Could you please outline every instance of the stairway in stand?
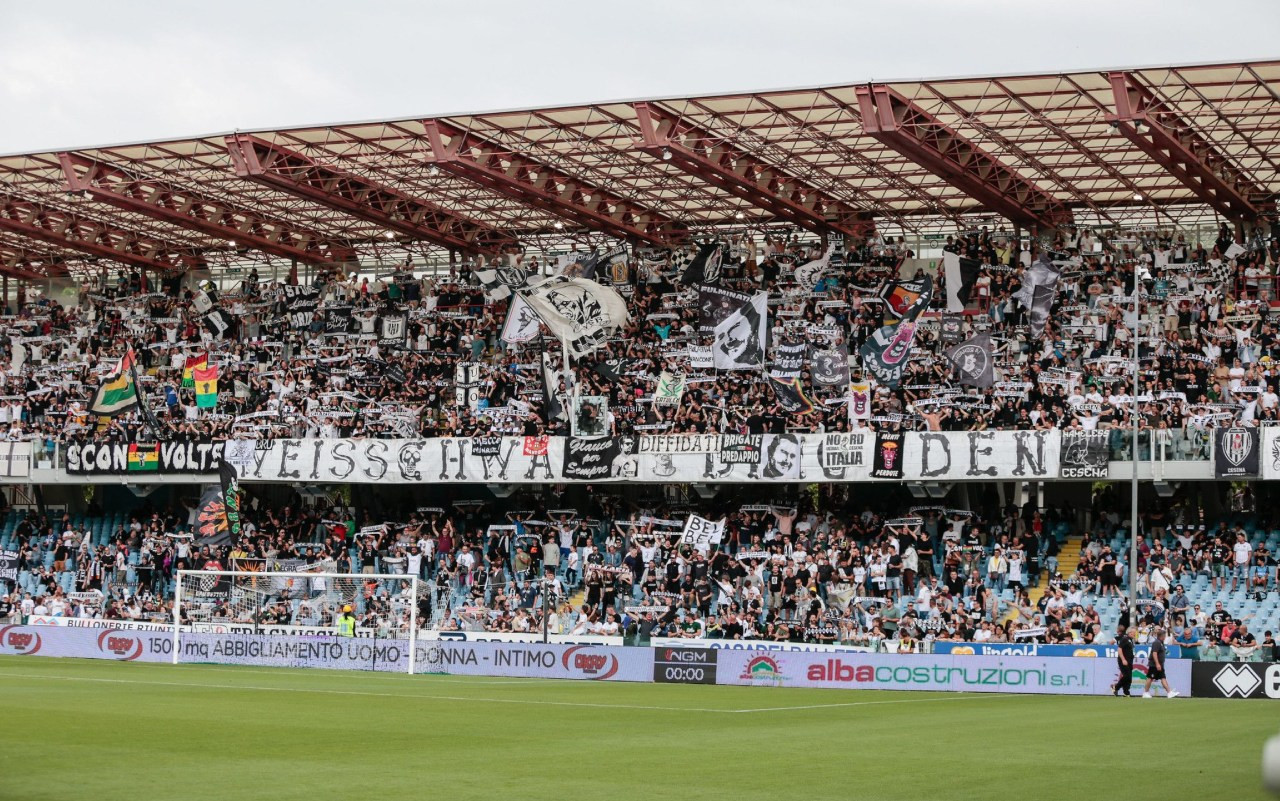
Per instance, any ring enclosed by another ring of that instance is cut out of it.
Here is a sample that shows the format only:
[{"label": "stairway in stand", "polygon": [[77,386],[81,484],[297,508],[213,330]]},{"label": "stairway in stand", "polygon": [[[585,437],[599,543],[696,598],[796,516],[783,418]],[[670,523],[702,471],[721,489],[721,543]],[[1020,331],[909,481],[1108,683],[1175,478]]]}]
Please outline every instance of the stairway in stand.
[{"label": "stairway in stand", "polygon": [[[1069,537],[1060,545],[1060,551],[1057,557],[1058,563],[1058,572],[1064,578],[1070,578],[1077,570],[1080,560],[1083,535]],[[1048,571],[1042,571],[1040,581],[1035,587],[1029,588],[1028,594],[1033,607],[1048,590],[1050,578]]]}]

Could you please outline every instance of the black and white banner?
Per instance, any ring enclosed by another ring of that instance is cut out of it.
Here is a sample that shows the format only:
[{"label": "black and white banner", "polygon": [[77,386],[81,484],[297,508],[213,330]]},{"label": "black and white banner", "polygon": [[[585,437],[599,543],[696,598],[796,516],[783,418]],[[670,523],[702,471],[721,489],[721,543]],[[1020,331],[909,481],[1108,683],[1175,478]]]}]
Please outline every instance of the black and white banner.
[{"label": "black and white banner", "polygon": [[712,359],[716,370],[737,370],[756,369],[763,366],[765,351],[768,345],[767,292],[755,293],[751,299],[716,325],[713,332]]},{"label": "black and white banner", "polygon": [[1062,433],[1060,478],[1107,478],[1110,453],[1109,442],[1109,431],[1066,431]]},{"label": "black and white banner", "polygon": [[959,383],[983,389],[991,387],[994,382],[994,357],[991,337],[987,333],[982,333],[952,347],[945,352],[945,357],[952,368]]},{"label": "black and white banner", "polygon": [[477,407],[481,396],[481,387],[484,381],[485,364],[472,362],[459,362],[455,367],[455,405],[474,411]]},{"label": "black and white banner", "polygon": [[394,350],[402,349],[405,345],[407,336],[407,316],[400,314],[380,316],[378,342],[379,348]]},{"label": "black and white banner", "polygon": [[1280,664],[1257,662],[1197,662],[1191,664],[1192,674],[1191,683],[1192,695],[1197,698],[1224,698],[1280,700]]},{"label": "black and white banner", "polygon": [[511,296],[514,290],[524,287],[527,281],[528,275],[523,267],[516,265],[508,266],[504,265],[490,268],[480,268],[475,271],[476,278],[481,282],[487,298],[492,301],[499,301]]},{"label": "black and white banner", "polygon": [[[259,440],[239,472],[245,482],[388,483],[553,483],[563,481],[628,481],[676,483],[847,481],[874,478],[920,481],[979,481],[993,479],[1058,479],[1063,432],[1050,431],[869,432],[818,434],[703,434],[597,438],[531,437],[356,440],[338,439]],[[216,472],[223,444],[159,443],[157,472]],[[103,444],[68,445],[68,462],[76,474],[130,473],[128,445]]]},{"label": "black and white banner", "polygon": [[844,387],[849,383],[850,375],[847,347],[844,343],[835,348],[814,351],[811,358],[811,378],[814,385],[821,387]]},{"label": "black and white banner", "polygon": [[1258,428],[1220,428],[1215,431],[1215,446],[1214,453],[1216,478],[1255,478],[1259,476],[1260,468],[1260,434]]},{"label": "black and white banner", "polygon": [[210,332],[215,339],[222,339],[231,331],[234,325],[234,319],[230,313],[222,309],[214,309],[203,317],[205,326]]},{"label": "black and white banner", "polygon": [[332,306],[325,309],[325,333],[331,335],[346,334],[352,331],[353,308],[346,306]]},{"label": "black and white banner", "polygon": [[518,293],[558,340],[562,341],[571,355],[577,358],[588,356],[607,341],[615,332],[626,324],[628,317],[626,302],[615,290],[584,278],[554,278],[532,287],[520,289]]},{"label": "black and white banner", "polygon": [[285,311],[290,327],[296,329],[300,329],[308,327],[319,305],[321,289],[317,286],[296,286],[286,285],[282,287]]},{"label": "black and white banner", "polygon": [[18,575],[19,552],[12,550],[0,550],[0,581],[16,582]]},{"label": "black and white banner", "polygon": [[937,481],[994,479],[1041,479],[1058,477],[1062,431],[1054,429],[1041,431],[1001,431],[915,432],[907,439],[903,473],[904,479]]},{"label": "black and white banner", "polygon": [[521,343],[531,341],[538,336],[540,323],[539,319],[521,296],[517,295],[512,298],[500,337],[506,343]]},{"label": "black and white banner", "polygon": [[589,439],[574,437],[567,439],[565,443],[563,465],[561,474],[564,479],[579,481],[598,481],[621,476],[617,474],[624,471],[620,465],[616,466],[618,473],[615,472],[615,464],[621,452],[621,444],[619,439],[613,438]]},{"label": "black and white banner", "polygon": [[979,275],[980,264],[978,260],[961,256],[947,251],[944,255],[944,272],[947,295],[947,312],[958,313],[964,311],[974,285]]},{"label": "black and white banner", "polygon": [[723,538],[725,527],[725,520],[713,521],[691,514],[685,523],[680,542],[692,546],[696,549],[702,551],[708,550],[712,544],[720,544]]},{"label": "black and white banner", "polygon": [[[223,455],[224,441],[210,442],[164,442],[152,444],[103,442],[69,443],[62,447],[66,456],[66,472],[72,475],[105,475],[145,473],[176,474],[216,474]],[[145,450],[147,458],[138,457]]]}]

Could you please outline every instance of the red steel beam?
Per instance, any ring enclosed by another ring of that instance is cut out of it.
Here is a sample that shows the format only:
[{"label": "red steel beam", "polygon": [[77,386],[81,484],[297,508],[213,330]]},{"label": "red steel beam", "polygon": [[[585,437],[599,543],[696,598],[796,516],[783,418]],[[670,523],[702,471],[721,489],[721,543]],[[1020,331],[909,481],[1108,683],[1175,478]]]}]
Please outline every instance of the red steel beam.
[{"label": "red steel beam", "polygon": [[441,120],[423,121],[431,154],[428,160],[442,170],[570,220],[588,229],[601,231],[617,238],[662,247],[685,237],[683,226],[662,214],[589,184],[574,176],[503,147],[468,131],[463,131]]},{"label": "red steel beam", "polygon": [[0,193],[0,229],[32,239],[88,254],[94,257],[109,259],[146,270],[167,271],[184,269],[190,258],[172,250],[164,243],[140,236],[133,232],[58,209]]},{"label": "red steel beam", "polygon": [[1140,83],[1133,73],[1113,72],[1109,74],[1116,110],[1106,117],[1128,140],[1176,177],[1199,198],[1225,217],[1234,220],[1256,220],[1262,213],[1254,201],[1265,197],[1265,191],[1251,182],[1215,145],[1200,134],[1173,108]]},{"label": "red steel beam", "polygon": [[272,255],[312,264],[328,264],[351,260],[355,252],[349,247],[334,245],[317,233],[191,192],[166,186],[156,181],[138,178],[113,165],[68,152],[58,153],[68,191],[88,193],[92,198],[119,208],[232,242],[238,247],[250,247]]},{"label": "red steel beam", "polygon": [[441,247],[493,255],[510,246],[520,246],[519,240],[508,233],[458,214],[434,203],[407,195],[369,180],[317,162],[300,153],[246,134],[225,137],[237,176],[278,189]]},{"label": "red steel beam", "polygon": [[991,210],[1018,224],[1033,228],[1055,228],[1071,221],[1071,211],[1068,207],[1005,164],[946,125],[912,101],[887,85],[857,87],[856,93],[864,129],[867,134],[934,174]]},{"label": "red steel beam", "polygon": [[68,272],[63,268],[58,272],[39,272],[33,265],[29,255],[23,251],[0,247],[0,275],[31,281],[43,281],[59,275],[64,275]]},{"label": "red steel beam", "polygon": [[853,208],[838,199],[736,146],[733,142],[671,112],[645,102],[633,104],[642,138],[637,148],[654,157],[669,161],[685,172],[708,182],[728,193],[767,211],[780,219],[820,234],[832,232],[853,237],[864,237],[874,226],[870,214]]}]

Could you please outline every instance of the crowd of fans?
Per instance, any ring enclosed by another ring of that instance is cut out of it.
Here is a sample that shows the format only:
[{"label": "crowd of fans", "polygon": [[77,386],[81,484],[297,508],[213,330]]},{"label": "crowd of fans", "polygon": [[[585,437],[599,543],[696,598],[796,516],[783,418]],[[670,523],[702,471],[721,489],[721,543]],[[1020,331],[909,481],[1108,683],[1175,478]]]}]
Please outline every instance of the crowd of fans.
[{"label": "crowd of fans", "polygon": [[[728,510],[724,543],[703,553],[679,542],[677,521],[700,506],[657,498],[643,505],[605,493],[565,500],[561,486],[503,504],[450,504],[382,516],[383,527],[369,530],[370,513],[256,501],[246,508],[243,536],[233,547],[209,548],[189,540],[190,509],[137,515],[108,536],[94,536],[70,522],[27,516],[12,534],[22,579],[0,606],[1,613],[168,619],[174,571],[266,565],[304,570],[414,573],[422,579],[420,625],[442,628],[835,642],[913,650],[932,640],[1106,642],[1112,635],[1099,608],[1125,593],[1129,555],[1112,550],[1119,519],[1098,510],[1090,528],[1056,510],[865,507],[800,497]],[[1005,428],[1127,429],[1135,406],[1148,438],[1190,458],[1203,456],[1209,428],[1226,423],[1265,424],[1280,416],[1280,338],[1270,316],[1280,239],[1236,238],[1224,227],[1213,244],[1191,243],[1174,231],[1099,237],[1086,230],[1064,234],[1051,248],[1070,255],[1043,338],[1029,337],[1025,310],[1013,297],[1039,245],[980,230],[948,237],[943,247],[981,263],[960,336],[989,331],[998,344],[996,386],[955,403],[936,316],[946,305],[945,274],[936,269],[934,301],[899,389],[877,388],[869,420],[852,420],[833,389],[809,387],[818,403],[803,416],[787,415],[756,372],[700,371],[689,365],[689,347],[700,344],[697,289],[679,282],[689,253],[637,251],[617,288],[627,299],[631,322],[595,354],[570,366],[580,393],[607,397],[613,433],[839,431],[858,426],[943,430]],[[299,437],[379,437],[567,433],[565,422],[547,419],[538,341],[517,346],[500,340],[508,301],[488,298],[471,265],[458,263],[450,272],[416,279],[410,269],[374,278],[325,273],[310,321],[289,315],[280,287],[253,273],[229,292],[172,283],[150,293],[136,274],[83,289],[70,304],[34,298],[9,318],[0,356],[0,437],[34,440],[50,454],[61,441]],[[821,243],[768,235],[725,242],[722,287],[769,293],[773,344],[804,341],[846,348],[858,381],[857,349],[881,323],[880,295],[888,280],[926,271],[902,242],[878,237],[849,243],[811,292],[794,284],[794,267],[823,254]],[[1245,621],[1188,607],[1179,584],[1205,574],[1226,600],[1276,591],[1275,556],[1223,522],[1207,529],[1187,508],[1149,513],[1137,563],[1143,605],[1121,615],[1143,631],[1164,624],[1195,650],[1271,648]],[[151,415],[125,413],[102,428],[87,412],[93,389],[131,347]],[[220,370],[217,407],[202,407],[183,373],[202,355]],[[678,407],[646,404],[661,371],[681,371],[692,379]],[[1056,548],[1068,528],[1087,535],[1076,574],[1057,576]],[[458,362],[482,364],[480,403],[460,406],[454,381]],[[403,347],[381,344],[381,318],[405,315]],[[1128,377],[1136,337],[1142,360],[1142,386],[1135,405]],[[228,311],[230,329],[216,337],[204,323],[210,307]],[[511,253],[508,266],[544,275],[552,266]],[[298,624],[295,610],[272,605],[269,619]],[[1029,593],[1044,572],[1054,580],[1035,604]],[[262,622],[260,609],[219,611]],[[334,329],[334,309],[350,322]],[[1141,309],[1131,313],[1136,280]]]},{"label": "crowd of fans", "polygon": [[[809,414],[788,416],[756,371],[698,370],[689,365],[689,346],[709,342],[698,330],[697,288],[679,283],[688,252],[635,251],[622,290],[631,322],[593,356],[576,361],[558,391],[608,397],[610,427],[617,433],[836,431],[858,426],[945,430],[995,428],[1127,428],[1133,405],[1129,363],[1136,335],[1142,339],[1141,428],[1188,459],[1204,455],[1205,429],[1231,421],[1257,425],[1277,420],[1280,343],[1270,312],[1280,241],[1255,234],[1239,243],[1224,226],[1216,242],[1201,245],[1173,232],[1140,232],[1106,238],[1084,230],[1065,234],[1052,245],[1070,256],[1044,337],[1032,339],[1015,293],[1038,245],[979,230],[948,237],[943,248],[978,260],[981,265],[960,336],[988,330],[997,343],[997,385],[989,390],[965,390],[965,402],[956,404],[936,315],[947,304],[944,272],[926,266],[899,240],[878,237],[848,243],[811,293],[794,283],[794,267],[822,254],[822,244],[789,237],[735,238],[725,244],[722,287],[769,292],[773,345],[803,341],[847,349],[858,381],[858,349],[881,323],[879,294],[889,279],[931,272],[937,287],[900,388],[878,387],[869,420],[854,420],[837,400],[845,389],[805,386],[818,402]],[[57,441],[95,437],[120,440],[299,437],[378,437],[566,433],[566,423],[548,419],[539,366],[543,345],[537,340],[517,346],[500,340],[509,300],[490,300],[468,263],[419,279],[409,269],[376,277],[322,273],[318,306],[307,320],[288,317],[279,285],[255,274],[212,299],[232,327],[216,338],[206,323],[208,293],[175,282],[148,293],[134,274],[86,288],[69,304],[34,298],[9,319],[0,354],[0,437],[39,440],[50,452]],[[94,389],[130,346],[137,355],[153,424],[142,413],[123,414],[100,432],[87,413]],[[183,372],[202,356],[219,369],[218,405],[202,408]],[[685,373],[691,381],[679,407],[646,403],[663,369]],[[479,400],[472,409],[457,404],[455,373],[458,362],[481,363]],[[404,348],[379,343],[381,316],[406,315]],[[516,269],[545,274],[551,265],[510,253],[505,259]],[[1137,276],[1142,312],[1135,322],[1129,299]],[[328,312],[342,308],[350,322],[335,332]]]},{"label": "crowd of fans", "polygon": [[[1247,612],[1280,590],[1276,556],[1226,519],[1206,527],[1203,514],[1189,503],[1146,511],[1138,546],[1138,609],[1127,606],[1129,552],[1112,546],[1125,533],[1108,492],[1100,492],[1084,536],[1078,570],[1063,576],[1057,560],[1062,537],[1080,524],[1076,514],[1062,508],[993,507],[978,513],[940,507],[874,507],[850,499],[801,497],[789,503],[746,504],[727,512],[725,539],[703,552],[680,542],[678,519],[703,506],[659,500],[642,507],[619,495],[593,493],[575,501],[525,490],[504,504],[465,502],[382,516],[402,521],[371,525],[339,510],[249,503],[242,538],[235,546],[202,547],[185,538],[188,516],[167,510],[134,515],[101,543],[70,521],[26,516],[15,530],[22,576],[17,591],[0,603],[12,614],[171,621],[175,570],[258,569],[415,575],[420,579],[418,618],[421,628],[526,633],[621,636],[642,642],[657,636],[846,644],[900,651],[928,650],[934,641],[1111,644],[1116,623],[1136,626],[1140,644],[1161,626],[1189,657],[1274,658],[1272,631],[1253,631]],[[234,599],[195,620],[331,627],[338,609],[290,605],[285,598]],[[360,625],[376,629],[391,610],[397,588],[385,585],[355,600]],[[1199,576],[1212,583],[1215,607],[1190,602],[1187,593]],[[1028,590],[1043,589],[1035,603]]]}]

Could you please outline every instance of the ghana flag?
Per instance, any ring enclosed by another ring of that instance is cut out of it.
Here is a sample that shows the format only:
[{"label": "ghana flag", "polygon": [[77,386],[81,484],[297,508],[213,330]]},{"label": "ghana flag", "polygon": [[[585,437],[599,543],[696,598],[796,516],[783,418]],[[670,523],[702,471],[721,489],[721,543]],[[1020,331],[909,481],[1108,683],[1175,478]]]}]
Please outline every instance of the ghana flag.
[{"label": "ghana flag", "polygon": [[206,369],[208,359],[207,354],[194,354],[187,357],[183,372],[182,387],[191,388],[195,387],[194,371],[198,369]]},{"label": "ghana flag", "polygon": [[209,409],[216,408],[218,393],[218,371],[216,366],[205,369],[194,369],[193,376],[196,392],[196,407]]},{"label": "ghana flag", "polygon": [[133,350],[129,349],[114,373],[109,376],[99,388],[90,407],[90,414],[101,416],[113,417],[135,408],[139,402],[136,378],[135,357]]}]

